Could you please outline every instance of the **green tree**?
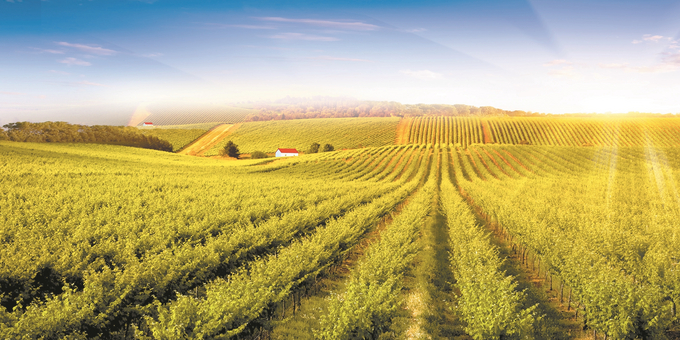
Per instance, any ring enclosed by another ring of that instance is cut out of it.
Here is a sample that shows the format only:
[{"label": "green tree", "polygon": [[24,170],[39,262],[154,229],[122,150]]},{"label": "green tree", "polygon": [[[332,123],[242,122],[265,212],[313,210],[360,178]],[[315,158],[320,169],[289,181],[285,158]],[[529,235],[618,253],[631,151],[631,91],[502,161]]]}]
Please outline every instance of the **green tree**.
[{"label": "green tree", "polygon": [[323,147],[323,152],[334,151],[334,147],[330,144],[325,144]]},{"label": "green tree", "polygon": [[221,152],[222,156],[226,155],[230,157],[236,158],[238,159],[240,155],[240,152],[237,145],[233,143],[233,141],[229,140]]},{"label": "green tree", "polygon": [[312,143],[309,149],[308,153],[317,153],[319,152],[320,144],[316,142]]}]

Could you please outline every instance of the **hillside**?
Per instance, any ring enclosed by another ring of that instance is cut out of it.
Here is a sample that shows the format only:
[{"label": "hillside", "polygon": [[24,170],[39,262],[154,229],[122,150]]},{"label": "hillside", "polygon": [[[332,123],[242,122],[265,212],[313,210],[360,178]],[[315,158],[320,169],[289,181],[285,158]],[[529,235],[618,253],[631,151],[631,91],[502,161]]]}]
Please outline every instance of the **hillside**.
[{"label": "hillside", "polygon": [[152,338],[283,337],[337,339],[361,336],[403,334],[414,329],[444,338],[491,339],[510,333],[529,339],[585,339],[596,331],[613,339],[633,339],[643,332],[653,338],[671,336],[678,319],[672,308],[679,301],[677,262],[680,255],[677,221],[679,217],[676,174],[680,167],[678,147],[601,147],[473,145],[466,148],[450,145],[390,145],[293,157],[264,164],[261,160],[230,162],[127,147],[90,144],[0,142],[0,157],[13,160],[2,164],[0,215],[0,338],[95,338],[104,333],[121,339],[140,331]]},{"label": "hillside", "polygon": [[[389,145],[394,143],[396,136],[396,127],[400,120],[396,116],[386,118],[343,118],[309,119],[278,121],[254,122],[246,122],[232,132],[228,139],[236,143],[242,153],[250,153],[254,151],[261,151],[269,153],[275,152],[277,148],[296,148],[301,151],[306,151],[312,143],[316,142],[322,145],[331,144],[337,149],[346,149]],[[205,153],[205,156],[217,155],[220,148],[222,149],[228,140],[224,140],[209,151]]]}]

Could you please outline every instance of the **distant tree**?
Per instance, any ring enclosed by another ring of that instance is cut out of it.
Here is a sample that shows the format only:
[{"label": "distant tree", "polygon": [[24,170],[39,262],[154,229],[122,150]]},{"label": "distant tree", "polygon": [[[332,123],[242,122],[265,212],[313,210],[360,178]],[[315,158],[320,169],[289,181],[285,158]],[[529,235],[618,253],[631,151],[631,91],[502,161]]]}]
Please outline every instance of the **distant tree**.
[{"label": "distant tree", "polygon": [[334,151],[334,147],[330,144],[325,144],[323,147],[323,152]]},{"label": "distant tree", "polygon": [[230,139],[221,151],[220,153],[222,156],[226,155],[230,157],[236,158],[238,159],[240,155],[240,152],[236,144],[235,144]]},{"label": "distant tree", "polygon": [[4,130],[5,129],[0,129],[0,140],[8,140],[9,138],[7,134]]},{"label": "distant tree", "polygon": [[315,142],[313,143],[312,143],[309,149],[308,153],[318,153],[320,148],[320,144]]},{"label": "distant tree", "polygon": [[268,158],[268,156],[265,152],[259,151],[255,151],[251,153],[251,159],[259,159]]}]

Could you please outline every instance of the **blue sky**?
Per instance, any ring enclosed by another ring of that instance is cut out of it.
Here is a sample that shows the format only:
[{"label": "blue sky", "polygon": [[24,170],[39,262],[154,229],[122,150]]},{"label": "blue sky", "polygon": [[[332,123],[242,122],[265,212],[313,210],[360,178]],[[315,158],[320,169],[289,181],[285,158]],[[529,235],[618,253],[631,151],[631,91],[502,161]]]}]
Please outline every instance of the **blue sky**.
[{"label": "blue sky", "polygon": [[676,1],[330,1],[195,1],[163,0],[152,1],[112,0],[0,0],[0,124],[20,120],[64,120],[79,123],[116,123],[139,108],[153,104],[220,105],[237,102],[278,99],[287,96],[351,96],[359,99],[398,101],[404,103],[459,103],[549,113],[642,111],[680,114],[680,2]]}]

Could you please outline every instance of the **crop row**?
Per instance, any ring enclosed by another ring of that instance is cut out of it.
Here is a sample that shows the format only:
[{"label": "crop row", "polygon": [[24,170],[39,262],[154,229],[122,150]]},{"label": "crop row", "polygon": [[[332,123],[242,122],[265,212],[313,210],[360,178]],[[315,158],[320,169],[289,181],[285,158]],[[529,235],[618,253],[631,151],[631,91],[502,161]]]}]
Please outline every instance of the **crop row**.
[{"label": "crop row", "polygon": [[408,122],[406,144],[459,144],[464,148],[472,144],[510,144],[572,146],[680,146],[680,121],[670,118],[630,118],[608,119],[586,118],[552,118],[518,117],[512,118],[494,117],[488,118],[433,116],[412,118]]},{"label": "crop row", "polygon": [[[677,316],[674,309],[679,297],[680,276],[674,268],[680,246],[672,235],[676,233],[673,220],[679,216],[678,199],[674,193],[676,182],[672,174],[680,165],[674,160],[677,153],[674,149],[654,148],[581,149],[565,148],[524,148],[518,147],[511,151],[515,157],[530,162],[537,176],[498,180],[495,176],[461,178],[459,184],[484,212],[503,227],[512,241],[517,244],[522,261],[540,264],[568,287],[570,294],[583,308],[585,326],[616,339],[647,336],[660,337]],[[472,168],[471,161],[465,161],[460,171]]]}]

